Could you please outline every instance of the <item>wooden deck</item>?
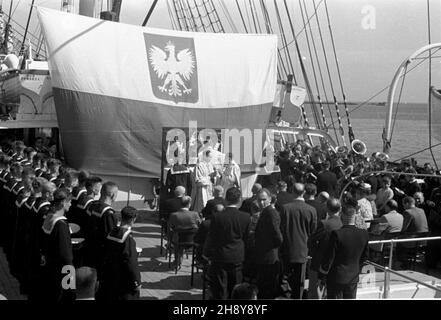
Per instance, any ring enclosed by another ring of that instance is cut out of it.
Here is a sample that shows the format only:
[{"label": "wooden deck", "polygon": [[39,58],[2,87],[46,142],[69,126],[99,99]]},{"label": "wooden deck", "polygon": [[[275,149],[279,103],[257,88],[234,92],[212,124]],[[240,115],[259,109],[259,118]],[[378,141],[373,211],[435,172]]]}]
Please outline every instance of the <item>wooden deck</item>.
[{"label": "wooden deck", "polygon": [[[160,228],[155,213],[150,211],[142,211],[132,232],[138,247],[143,249],[138,260],[141,273],[142,287],[140,292],[142,300],[202,300],[202,282],[201,273],[195,273],[193,288],[190,284],[191,270],[191,254],[183,259],[181,269],[175,274],[173,263],[169,269],[168,261],[165,257],[165,249],[160,255]],[[20,295],[18,282],[10,275],[6,257],[0,248],[0,300],[25,300],[25,296]],[[421,295],[421,287],[409,288],[410,282],[398,276],[391,276],[391,290],[397,292],[392,294],[392,298],[403,298],[407,299],[418,298],[428,299],[441,298],[432,291],[427,294]],[[361,275],[358,299],[381,299],[380,293],[384,277],[382,272],[377,272],[369,285],[370,288],[363,288],[363,275]],[[434,285],[441,285],[441,270],[432,270],[429,275],[425,275],[418,267],[416,271],[402,271],[407,275],[415,277],[419,280]]]},{"label": "wooden deck", "polygon": [[184,255],[181,269],[175,274],[173,262],[170,269],[168,265],[168,259],[165,258],[165,250],[160,255],[160,227],[156,222],[156,217],[150,212],[143,212],[140,222],[136,223],[132,233],[136,241],[138,247],[143,249],[138,260],[141,272],[142,282],[142,288],[140,293],[142,299],[154,299],[193,300],[202,299],[202,282],[201,273],[196,273],[194,279],[194,284],[193,289],[190,285],[191,267],[191,253],[188,258]]}]

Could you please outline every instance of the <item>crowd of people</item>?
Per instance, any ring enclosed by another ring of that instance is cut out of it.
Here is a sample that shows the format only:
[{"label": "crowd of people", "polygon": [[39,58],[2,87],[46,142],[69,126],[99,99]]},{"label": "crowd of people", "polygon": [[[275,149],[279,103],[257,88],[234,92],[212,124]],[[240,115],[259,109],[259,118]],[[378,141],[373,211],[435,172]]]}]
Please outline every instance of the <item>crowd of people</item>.
[{"label": "crowd of people", "polygon": [[[161,203],[160,216],[170,235],[181,230],[195,229],[196,260],[206,268],[212,299],[231,299],[234,287],[243,283],[254,285],[258,290],[257,297],[264,299],[289,297],[294,299],[323,297],[323,287],[328,298],[355,298],[361,268],[367,259],[375,259],[382,249],[368,244],[369,240],[403,236],[410,237],[441,234],[441,177],[428,162],[421,167],[413,160],[405,160],[398,164],[390,163],[384,154],[375,153],[368,157],[359,151],[340,148],[336,152],[326,146],[311,147],[306,141],[298,141],[278,153],[276,161],[279,169],[258,177],[250,198],[243,199],[240,185],[233,183],[226,188],[222,187],[223,171],[210,164],[211,150],[205,150],[204,173],[197,175],[199,164],[195,168],[196,174],[189,172],[169,173],[166,186],[167,192],[175,190],[175,195]],[[425,263],[429,269],[438,269],[441,258],[441,241],[428,241],[425,250]],[[394,267],[406,269],[409,265],[409,244],[397,247],[398,255]],[[207,194],[201,205],[191,204],[195,188],[203,188]],[[308,291],[304,291],[305,279],[309,279]],[[194,191],[188,192],[189,186]]]},{"label": "crowd of people", "polygon": [[[243,198],[240,168],[230,153],[221,168],[212,163],[212,149],[205,149],[193,171],[178,162],[170,169],[164,187],[157,193],[161,194],[159,213],[170,249],[180,242],[180,231],[188,231],[196,245],[194,253],[197,265],[203,268],[208,279],[210,297],[214,299],[232,299],[246,296],[261,299],[289,298],[298,299],[323,297],[325,287],[327,298],[355,298],[360,271],[365,261],[376,251],[381,253],[381,248],[367,244],[369,240],[400,236],[441,235],[441,176],[428,163],[421,167],[413,161],[404,161],[395,165],[377,153],[368,158],[359,152],[344,150],[338,153],[325,147],[311,147],[307,142],[297,141],[277,154],[275,171],[259,176],[252,188],[252,197]],[[114,183],[64,165],[56,156],[55,152],[45,147],[41,139],[37,139],[32,147],[28,147],[21,141],[5,141],[0,152],[0,207],[2,218],[0,244],[8,260],[11,274],[19,280],[21,292],[31,300],[67,301],[75,299],[125,300],[138,298],[141,282],[136,244],[130,232],[137,215],[136,208],[124,207],[119,214],[112,207],[118,192],[118,186]],[[438,268],[441,258],[441,241],[428,241],[425,250],[425,261],[429,269]],[[407,267],[407,246],[399,246],[397,258],[403,268]],[[181,264],[183,248],[176,258],[176,265]],[[304,290],[308,278],[308,291]]]},{"label": "crowd of people", "polygon": [[63,301],[95,299],[105,301],[138,299],[141,282],[138,266],[138,255],[135,241],[131,235],[131,229],[137,215],[137,210],[132,207],[124,207],[119,214],[112,207],[118,192],[118,186],[110,181],[104,182],[100,177],[91,175],[85,171],[77,171],[65,165],[58,159],[54,148],[46,148],[43,138],[37,138],[33,146],[27,146],[21,141],[7,139],[1,144],[0,159],[0,213],[2,220],[0,227],[0,244],[7,258],[11,274],[19,281],[21,294],[27,296],[29,300]]}]

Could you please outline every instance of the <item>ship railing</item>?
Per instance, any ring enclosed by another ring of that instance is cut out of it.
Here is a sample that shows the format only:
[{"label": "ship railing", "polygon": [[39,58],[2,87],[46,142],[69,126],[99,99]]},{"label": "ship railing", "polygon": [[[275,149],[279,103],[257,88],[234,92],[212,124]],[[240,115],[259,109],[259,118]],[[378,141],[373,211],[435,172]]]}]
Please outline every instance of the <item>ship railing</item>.
[{"label": "ship railing", "polygon": [[431,237],[411,238],[396,239],[378,240],[374,240],[367,242],[370,244],[383,244],[390,243],[389,253],[389,257],[388,266],[384,267],[371,261],[366,261],[366,263],[375,267],[383,271],[384,275],[383,300],[389,298],[390,288],[390,273],[401,277],[413,282],[417,283],[417,285],[421,285],[436,291],[436,292],[441,294],[441,287],[437,287],[426,283],[412,277],[403,274],[399,272],[392,269],[394,244],[399,243],[408,243],[413,242],[428,241],[441,240],[441,236],[435,236]]}]

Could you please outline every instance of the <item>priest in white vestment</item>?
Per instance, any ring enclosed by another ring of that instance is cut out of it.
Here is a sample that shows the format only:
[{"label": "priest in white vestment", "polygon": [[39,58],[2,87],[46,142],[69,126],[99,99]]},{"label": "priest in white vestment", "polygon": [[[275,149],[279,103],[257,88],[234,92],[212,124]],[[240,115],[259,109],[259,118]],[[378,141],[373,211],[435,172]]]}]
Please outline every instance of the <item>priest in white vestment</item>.
[{"label": "priest in white vestment", "polygon": [[222,173],[221,184],[226,193],[229,188],[234,187],[241,188],[240,180],[241,178],[241,173],[239,165],[233,160],[233,157],[232,153],[228,153],[228,158],[224,164],[224,168]]},{"label": "priest in white vestment", "polygon": [[205,153],[204,159],[197,164],[194,174],[196,187],[196,191],[194,197],[194,205],[193,210],[200,213],[205,206],[208,200],[212,199],[212,182],[211,178],[215,172],[213,166],[211,162],[212,159],[211,150],[207,150]]}]

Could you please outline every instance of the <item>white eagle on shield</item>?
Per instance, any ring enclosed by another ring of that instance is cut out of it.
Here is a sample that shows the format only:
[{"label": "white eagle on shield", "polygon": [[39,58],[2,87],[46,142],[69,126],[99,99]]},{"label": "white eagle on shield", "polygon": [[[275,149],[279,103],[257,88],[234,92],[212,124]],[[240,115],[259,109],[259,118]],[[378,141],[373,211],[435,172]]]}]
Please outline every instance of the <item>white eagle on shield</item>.
[{"label": "white eagle on shield", "polygon": [[[182,96],[183,93],[187,95],[191,93],[192,89],[186,86],[183,80],[188,81],[193,73],[195,66],[195,61],[194,56],[190,49],[180,50],[176,55],[175,50],[175,45],[170,41],[168,41],[164,49],[165,51],[153,45],[149,50],[149,60],[155,72],[160,80],[165,79],[162,85],[158,86],[159,89],[162,93],[167,91],[170,96]],[[183,89],[181,91],[180,85]]]}]

